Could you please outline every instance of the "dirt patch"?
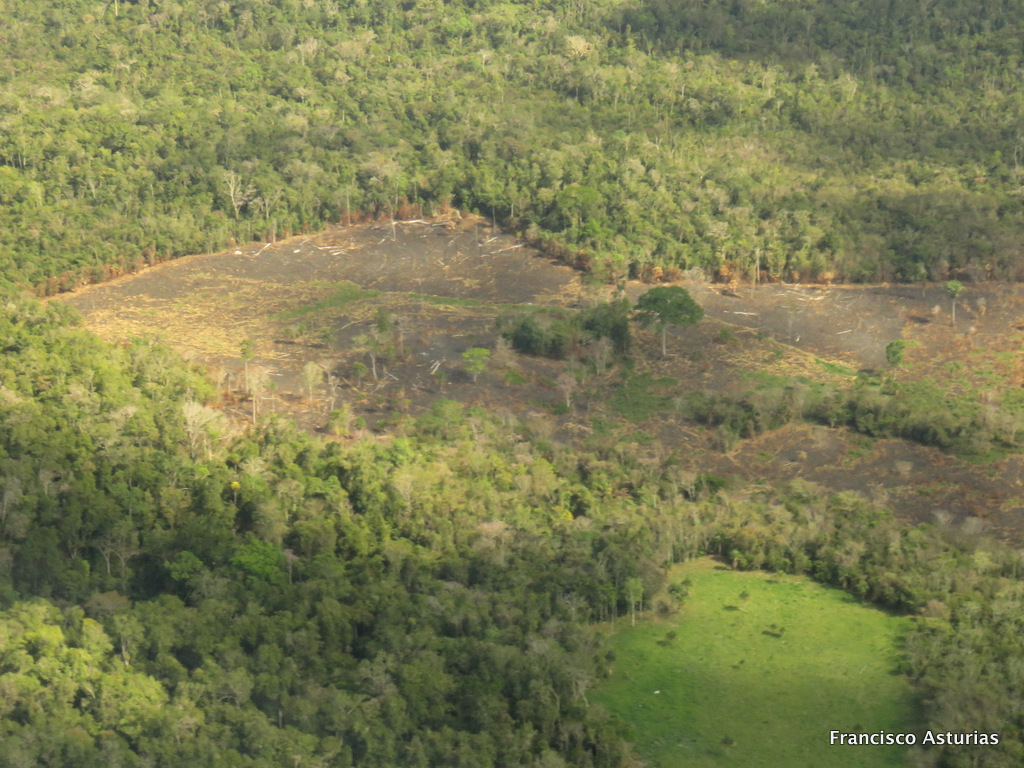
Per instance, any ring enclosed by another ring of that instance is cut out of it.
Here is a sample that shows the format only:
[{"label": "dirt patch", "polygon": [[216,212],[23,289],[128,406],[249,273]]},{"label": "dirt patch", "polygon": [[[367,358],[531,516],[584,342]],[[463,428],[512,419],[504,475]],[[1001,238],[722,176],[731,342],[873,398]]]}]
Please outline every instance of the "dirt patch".
[{"label": "dirt patch", "polygon": [[[256,244],[224,252],[184,258],[59,297],[82,313],[88,327],[111,342],[143,337],[159,339],[205,365],[222,384],[223,408],[243,421],[251,412],[245,400],[242,343],[254,345],[250,366],[265,370],[271,379],[264,410],[284,411],[310,427],[322,427],[328,410],[348,400],[371,425],[394,407],[413,413],[444,397],[486,404],[492,400],[490,390],[508,388],[502,375],[488,374],[475,384],[463,369],[461,354],[473,346],[490,347],[495,343],[494,319],[504,306],[522,304],[577,304],[582,291],[579,273],[542,258],[512,236],[493,232],[482,218],[455,213],[446,219],[336,229],[271,244]],[[376,380],[353,375],[353,363],[368,359],[359,349],[359,339],[372,332],[383,309],[399,327],[402,350],[389,361],[382,354]],[[300,372],[312,360],[348,390],[344,395],[320,385],[311,399]],[[535,396],[515,399],[524,413],[558,395],[543,386]],[[523,361],[532,373],[522,379],[545,381],[552,366],[542,361]]]},{"label": "dirt patch", "polygon": [[[706,316],[736,329],[746,329],[812,355],[841,363],[855,370],[883,371],[887,368],[886,345],[899,338],[911,343],[906,352],[906,367],[915,377],[945,375],[947,366],[974,358],[1007,358],[997,369],[1009,379],[1002,384],[1024,385],[1021,363],[1004,353],[1020,351],[1024,336],[1022,318],[1024,286],[995,283],[969,283],[957,303],[954,322],[952,302],[943,285],[896,285],[810,286],[774,284],[728,288],[704,283],[691,283],[686,286],[705,309]],[[645,289],[638,285],[631,290],[636,296]]]},{"label": "dirt patch", "polygon": [[[366,226],[332,230],[313,236],[298,237],[273,244],[252,245],[220,253],[183,258],[60,297],[83,314],[89,327],[105,338],[123,338],[144,335],[158,336],[178,348],[190,349],[200,355],[235,355],[243,339],[272,337],[282,326],[275,322],[267,333],[267,320],[327,298],[337,284],[346,280],[364,289],[472,300],[494,304],[561,302],[579,295],[579,276],[570,269],[536,257],[513,237],[493,233],[478,217],[468,218],[455,222],[408,222],[389,227]],[[275,358],[265,347],[261,352]]]}]

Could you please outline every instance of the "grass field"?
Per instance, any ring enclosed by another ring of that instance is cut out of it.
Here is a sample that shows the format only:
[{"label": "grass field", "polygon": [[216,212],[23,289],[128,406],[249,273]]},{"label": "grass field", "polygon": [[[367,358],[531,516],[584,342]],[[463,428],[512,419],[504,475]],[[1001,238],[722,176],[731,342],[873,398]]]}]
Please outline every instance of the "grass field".
[{"label": "grass field", "polygon": [[914,701],[908,681],[892,672],[897,665],[899,636],[908,629],[908,620],[859,604],[842,592],[823,587],[807,579],[775,574],[735,572],[708,558],[676,567],[671,576],[672,583],[688,578],[692,583],[683,607],[677,614],[655,619],[649,613],[631,629],[628,617],[619,620],[609,639],[616,656],[612,675],[589,698],[629,723],[639,756],[652,768],[870,768],[906,765],[905,748],[893,746],[830,747],[829,730],[848,732],[914,731]]},{"label": "grass field", "polygon": [[349,281],[341,281],[336,284],[332,293],[326,298],[314,303],[301,305],[277,314],[274,319],[287,320],[302,318],[308,315],[321,313],[327,310],[341,308],[355,301],[377,297],[380,293],[379,291],[365,290]]}]

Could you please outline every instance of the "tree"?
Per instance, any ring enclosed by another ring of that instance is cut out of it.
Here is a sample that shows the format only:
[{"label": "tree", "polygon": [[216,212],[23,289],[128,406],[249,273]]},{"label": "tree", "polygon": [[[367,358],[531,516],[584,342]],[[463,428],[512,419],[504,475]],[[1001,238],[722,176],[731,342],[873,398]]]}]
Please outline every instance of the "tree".
[{"label": "tree", "polygon": [[579,388],[579,383],[574,375],[569,371],[562,371],[556,379],[556,386],[563,394],[565,398],[565,406],[568,411],[572,408],[572,398],[574,394]]},{"label": "tree", "polygon": [[904,360],[904,352],[909,343],[903,340],[893,340],[887,346],[885,351],[887,361],[893,372],[893,379],[895,379],[895,372],[902,364]]},{"label": "tree", "polygon": [[404,355],[404,332],[400,318],[388,312],[385,308],[380,307],[376,315],[376,329],[381,338],[389,342],[387,352],[389,359],[396,353],[400,356]]},{"label": "tree", "polygon": [[629,352],[631,344],[629,317],[631,308],[628,299],[601,303],[580,313],[580,317],[582,328],[593,337],[608,339],[614,346],[615,354],[625,355]]},{"label": "tree", "polygon": [[642,579],[636,577],[626,579],[626,596],[630,603],[631,613],[631,626],[635,626],[636,608],[638,603],[642,602],[644,587]]},{"label": "tree", "polygon": [[328,418],[328,429],[331,434],[338,436],[347,436],[349,432],[354,419],[350,404],[344,403],[341,409],[332,409]]},{"label": "tree", "polygon": [[637,318],[644,327],[655,325],[661,330],[662,357],[666,357],[666,332],[668,326],[687,327],[697,323],[703,318],[703,310],[690,296],[686,290],[677,286],[659,286],[642,295],[636,304]]},{"label": "tree", "polygon": [[245,380],[244,385],[247,392],[249,388],[249,362],[254,359],[254,344],[251,339],[247,339],[242,342],[240,349],[240,355],[243,361]]},{"label": "tree", "polygon": [[303,382],[307,391],[309,406],[312,407],[314,403],[314,399],[318,385],[323,381],[323,370],[319,364],[311,361],[305,365],[302,371],[302,376]]},{"label": "tree", "polygon": [[224,181],[227,187],[228,195],[234,214],[236,220],[240,218],[240,212],[243,207],[253,200],[257,191],[252,185],[247,183],[236,173],[232,171],[228,171],[224,173]]},{"label": "tree", "polygon": [[955,328],[956,320],[956,309],[957,301],[964,289],[963,285],[960,281],[952,280],[945,283],[945,290],[952,300],[952,323]]},{"label": "tree", "polygon": [[219,430],[220,426],[224,424],[225,418],[222,413],[192,400],[186,400],[181,406],[184,419],[185,430],[188,443],[190,456],[193,460],[197,459],[202,448],[209,449],[209,441]]},{"label": "tree", "polygon": [[579,229],[584,221],[598,216],[603,201],[599,191],[590,187],[574,184],[564,189],[556,195],[555,201],[559,211],[570,226]]},{"label": "tree", "polygon": [[462,357],[465,370],[471,375],[475,384],[479,375],[485,371],[490,360],[490,350],[485,348],[470,348],[463,353]]},{"label": "tree", "polygon": [[388,354],[388,348],[386,336],[381,331],[377,325],[367,333],[358,335],[353,339],[353,343],[356,349],[367,354],[370,359],[371,365],[370,369],[374,380],[378,379],[377,367],[376,363],[379,356]]},{"label": "tree", "polygon": [[259,412],[259,404],[270,384],[269,373],[267,370],[261,367],[255,367],[251,370],[248,380],[248,392],[251,398],[252,404],[252,421],[255,425]]},{"label": "tree", "polygon": [[504,337],[499,337],[496,341],[492,356],[493,361],[500,369],[505,370],[517,368],[517,363],[514,351],[510,342]]}]

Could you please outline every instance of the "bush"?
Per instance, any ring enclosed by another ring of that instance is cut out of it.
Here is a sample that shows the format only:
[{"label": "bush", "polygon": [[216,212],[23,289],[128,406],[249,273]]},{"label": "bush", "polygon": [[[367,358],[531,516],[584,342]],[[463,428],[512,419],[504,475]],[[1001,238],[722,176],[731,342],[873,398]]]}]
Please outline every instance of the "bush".
[{"label": "bush", "polygon": [[620,355],[624,355],[629,352],[632,342],[629,322],[631,309],[628,299],[600,304],[592,308],[583,310],[580,314],[580,319],[583,330],[595,338],[607,338],[613,343],[615,352]]},{"label": "bush", "polygon": [[563,310],[535,310],[525,314],[520,314],[512,318],[499,318],[498,324],[503,336],[510,341],[514,349],[520,353],[563,360],[574,340],[574,329],[570,319]]},{"label": "bush", "polygon": [[611,340],[615,353],[621,355],[627,353],[631,344],[629,321],[630,304],[626,299],[602,304],[577,312],[556,308],[532,307],[499,317],[497,322],[498,330],[512,345],[516,352],[555,359],[563,359],[575,351],[585,340],[605,338]]}]

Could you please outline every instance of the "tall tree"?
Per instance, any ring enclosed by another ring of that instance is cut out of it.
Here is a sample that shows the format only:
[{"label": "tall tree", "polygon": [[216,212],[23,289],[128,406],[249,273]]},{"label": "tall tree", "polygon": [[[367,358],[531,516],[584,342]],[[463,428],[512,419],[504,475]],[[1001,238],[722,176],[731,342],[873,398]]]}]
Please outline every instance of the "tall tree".
[{"label": "tall tree", "polygon": [[668,326],[687,327],[698,323],[703,317],[703,310],[692,298],[686,290],[677,286],[659,286],[642,295],[636,305],[637,318],[644,327],[655,325],[660,329],[662,358],[666,356],[666,335]]},{"label": "tall tree", "polygon": [[904,363],[904,352],[909,343],[904,340],[897,339],[890,342],[886,347],[885,353],[887,361],[892,371],[893,381],[896,377],[896,371]]},{"label": "tall tree", "polygon": [[956,322],[956,308],[958,299],[964,289],[963,285],[960,281],[952,280],[945,283],[945,290],[947,294],[951,299],[952,323],[955,328]]}]

